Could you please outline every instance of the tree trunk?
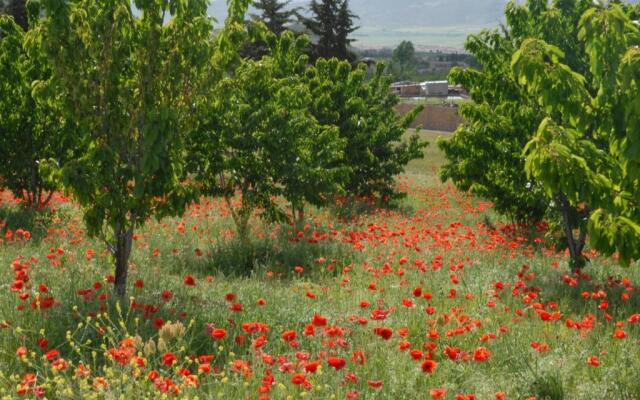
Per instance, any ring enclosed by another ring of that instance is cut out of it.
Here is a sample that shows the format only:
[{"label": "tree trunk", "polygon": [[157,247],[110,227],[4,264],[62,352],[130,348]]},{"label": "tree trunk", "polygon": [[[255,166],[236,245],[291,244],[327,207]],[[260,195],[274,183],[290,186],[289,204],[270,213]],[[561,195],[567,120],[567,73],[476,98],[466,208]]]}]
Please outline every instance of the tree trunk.
[{"label": "tree trunk", "polygon": [[301,228],[304,221],[305,214],[303,205],[298,206],[293,202],[291,203],[292,217],[292,221],[294,225],[294,227],[299,229]]},{"label": "tree trunk", "polygon": [[234,222],[236,226],[237,236],[242,244],[245,246],[250,244],[249,237],[249,228],[248,224],[252,213],[252,209],[245,203],[245,198],[244,194],[241,207],[237,212],[233,207],[231,199],[232,198],[226,197],[225,198],[226,203],[231,213]]},{"label": "tree trunk", "polygon": [[250,244],[249,233],[249,223],[250,213],[245,213],[241,210],[237,224],[238,235],[242,245],[247,248]]},{"label": "tree trunk", "polygon": [[47,196],[44,201],[43,201],[41,206],[44,208],[44,207],[48,206],[54,194],[54,190],[51,190]]},{"label": "tree trunk", "polygon": [[580,232],[577,238],[574,235],[574,227],[571,218],[572,207],[564,194],[560,193],[556,198],[560,205],[560,208],[563,219],[564,232],[567,239],[567,243],[570,254],[572,267],[573,267],[579,270],[583,268],[586,260],[583,255],[583,251],[586,243],[586,238],[587,234],[586,227],[580,225]]},{"label": "tree trunk", "polygon": [[116,229],[115,236],[116,234],[116,242],[114,248],[115,268],[116,266],[115,276],[114,289],[117,296],[122,299],[126,296],[126,286],[128,271],[128,263],[132,247],[133,229],[124,230],[122,229]]}]

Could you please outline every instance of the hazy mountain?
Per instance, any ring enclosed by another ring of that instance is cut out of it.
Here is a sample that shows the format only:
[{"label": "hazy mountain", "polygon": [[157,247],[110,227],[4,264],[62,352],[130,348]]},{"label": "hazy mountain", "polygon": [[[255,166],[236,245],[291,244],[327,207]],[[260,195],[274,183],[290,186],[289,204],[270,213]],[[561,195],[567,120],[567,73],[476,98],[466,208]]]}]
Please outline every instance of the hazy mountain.
[{"label": "hazy mountain", "polygon": [[[476,32],[487,27],[495,27],[502,21],[505,6],[509,0],[351,0],[351,9],[361,18],[357,22],[361,29],[354,35],[357,40],[356,47],[393,47],[403,40],[411,40],[419,47],[446,47],[461,48],[468,33]],[[222,21],[225,15],[226,3],[222,0],[215,0],[210,12]],[[309,0],[295,0],[292,4],[299,6],[307,6]]]}]

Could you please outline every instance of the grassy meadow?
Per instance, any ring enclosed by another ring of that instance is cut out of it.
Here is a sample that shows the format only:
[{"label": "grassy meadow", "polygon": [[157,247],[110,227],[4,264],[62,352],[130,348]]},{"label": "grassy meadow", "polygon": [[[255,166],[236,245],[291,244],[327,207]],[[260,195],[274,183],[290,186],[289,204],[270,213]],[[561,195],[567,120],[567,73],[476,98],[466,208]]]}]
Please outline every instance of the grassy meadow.
[{"label": "grassy meadow", "polygon": [[79,210],[70,199],[56,195],[51,211],[36,216],[23,212],[7,191],[0,194],[0,265],[4,271],[0,276],[0,398],[97,399],[163,398],[218,399],[559,399],[640,399],[640,294],[636,288],[640,279],[638,268],[623,269],[612,260],[590,253],[591,263],[581,274],[570,272],[566,255],[546,247],[545,227],[517,227],[495,215],[488,203],[440,182],[437,173],[444,159],[435,142],[442,134],[421,132],[430,143],[424,159],[412,162],[397,183],[408,197],[393,210],[339,200],[330,210],[308,210],[304,226],[274,225],[252,220],[252,245],[248,248],[234,240],[234,227],[224,200],[204,199],[181,217],[150,222],[136,234],[128,287],[129,304],[120,305],[111,295],[112,261],[103,243],[87,236]]}]

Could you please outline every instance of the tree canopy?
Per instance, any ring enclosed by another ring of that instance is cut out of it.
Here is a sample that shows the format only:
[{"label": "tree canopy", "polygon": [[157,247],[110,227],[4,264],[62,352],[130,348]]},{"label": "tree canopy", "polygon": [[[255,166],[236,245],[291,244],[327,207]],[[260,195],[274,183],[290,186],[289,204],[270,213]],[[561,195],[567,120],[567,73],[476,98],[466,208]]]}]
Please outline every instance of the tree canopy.
[{"label": "tree canopy", "polygon": [[[511,59],[521,44],[529,38],[540,38],[563,48],[572,67],[581,71],[587,70],[584,47],[578,39],[578,22],[582,13],[590,7],[590,1],[561,1],[550,4],[543,0],[531,0],[519,6],[512,2],[507,5],[506,24],[501,31],[487,31],[468,37],[466,48],[478,58],[482,70],[453,68],[450,78],[453,83],[461,84],[469,90],[473,102],[461,105],[461,113],[466,121],[449,141],[442,141],[440,145],[449,161],[442,169],[442,178],[452,180],[459,188],[470,191],[493,201],[498,211],[518,221],[530,223],[546,219],[564,233],[564,239],[559,244],[568,247],[577,266],[583,264],[582,252],[587,230],[585,219],[589,212],[588,208],[576,207],[567,202],[563,193],[549,194],[535,176],[528,175],[525,170],[525,159],[522,152],[549,111],[540,105],[534,95],[528,92],[511,70]],[[574,238],[574,229],[581,230]]]},{"label": "tree canopy", "polygon": [[73,140],[74,124],[71,120],[62,117],[58,99],[54,98],[50,101],[37,101],[32,90],[32,83],[49,79],[51,74],[46,58],[37,52],[27,52],[27,36],[23,28],[16,24],[12,18],[0,15],[0,106],[0,178],[4,186],[8,188],[30,208],[41,208],[47,205],[55,187],[44,180],[40,172],[40,159],[52,159],[61,164],[73,158],[75,145]]},{"label": "tree canopy", "polygon": [[417,63],[415,47],[411,41],[402,41],[393,51],[391,60],[388,66],[388,72],[394,76],[394,79],[401,80],[408,80],[416,74],[416,65]]},{"label": "tree canopy", "polygon": [[[270,48],[270,54],[258,60],[244,59],[226,79],[222,79],[213,92],[226,93],[211,104],[209,112],[193,139],[194,158],[193,169],[204,194],[223,196],[229,206],[241,240],[246,243],[249,239],[249,218],[258,210],[267,221],[280,221],[288,219],[286,211],[281,207],[278,197],[282,197],[290,202],[294,210],[302,210],[305,202],[322,205],[340,189],[340,167],[334,162],[342,156],[344,144],[339,138],[337,129],[327,125],[320,125],[309,111],[308,106],[312,101],[308,87],[302,79],[308,60],[304,53],[308,42],[304,36],[296,37],[289,31],[278,37],[272,34],[267,41]],[[240,195],[239,204],[234,199],[236,194]]]},{"label": "tree canopy", "polygon": [[291,1],[269,0],[258,0],[253,3],[253,6],[261,13],[257,14],[251,14],[252,19],[255,21],[260,21],[264,23],[270,31],[278,35],[282,34],[293,21],[294,23],[294,18],[297,14],[297,9],[292,8],[290,7]]},{"label": "tree canopy", "polygon": [[26,7],[27,0],[0,0],[0,14],[4,13],[13,17],[16,23],[26,32],[29,28],[29,23],[28,19],[27,6]]},{"label": "tree canopy", "polygon": [[[72,1],[42,0],[44,18],[31,33],[31,53],[41,51],[48,58],[52,72],[50,79],[34,83],[35,90],[44,100],[58,92],[62,115],[78,124],[78,133],[73,139],[83,148],[80,156],[61,164],[54,160],[49,163],[50,172],[84,207],[85,220],[89,233],[104,238],[115,259],[115,287],[118,295],[124,296],[133,232],[149,218],[180,213],[194,197],[184,182],[186,177],[184,136],[195,126],[191,118],[205,88],[213,56],[211,19],[207,15],[207,0],[177,1],[134,1],[138,13],[134,13],[130,0],[119,0],[106,3],[95,0],[78,0]],[[230,2],[230,15],[244,14],[246,2]]]},{"label": "tree canopy", "polygon": [[306,18],[302,18],[302,22],[309,31],[314,42],[312,55],[314,60],[320,58],[330,58],[335,57],[341,60],[355,61],[355,54],[351,51],[350,46],[353,41],[349,36],[359,28],[354,25],[354,20],[358,17],[350,11],[349,0],[312,0],[309,6],[311,16]]},{"label": "tree canopy", "polygon": [[525,149],[527,173],[542,182],[548,194],[563,193],[571,206],[590,209],[589,227],[590,241],[595,248],[608,255],[617,252],[621,261],[626,264],[640,257],[640,209],[636,201],[639,197],[640,177],[640,115],[640,31],[636,22],[632,21],[619,4],[606,5],[602,4],[585,11],[578,24],[578,39],[584,46],[589,68],[584,72],[571,66],[571,58],[561,49],[541,39],[531,38],[524,41],[513,57],[512,68],[521,85],[526,87],[548,114]]},{"label": "tree canopy", "polygon": [[341,137],[346,140],[346,150],[340,163],[349,169],[349,179],[345,187],[348,193],[358,196],[374,196],[388,200],[397,194],[394,188],[394,177],[403,171],[405,166],[412,160],[423,156],[422,150],[426,145],[414,134],[406,142],[403,137],[409,125],[422,108],[418,107],[401,119],[397,116],[394,107],[399,101],[397,97],[389,92],[390,80],[384,74],[384,65],[379,65],[372,79],[367,80],[364,65],[360,66],[354,70],[348,61],[340,61],[334,58],[329,60],[320,59],[315,66],[307,71],[307,75],[313,99],[311,106],[313,114],[321,124],[337,126]]}]

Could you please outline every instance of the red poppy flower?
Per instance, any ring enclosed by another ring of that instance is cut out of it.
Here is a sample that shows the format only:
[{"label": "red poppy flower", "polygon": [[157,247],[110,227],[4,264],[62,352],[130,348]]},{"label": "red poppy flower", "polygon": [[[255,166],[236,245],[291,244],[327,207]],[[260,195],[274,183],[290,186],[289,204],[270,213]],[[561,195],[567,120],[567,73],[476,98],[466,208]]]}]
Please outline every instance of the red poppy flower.
[{"label": "red poppy flower", "polygon": [[313,325],[319,327],[328,325],[327,324],[327,318],[322,316],[318,314],[314,314],[312,321],[312,323]]},{"label": "red poppy flower", "polygon": [[305,364],[304,368],[306,372],[313,373],[315,373],[320,365],[320,361],[315,361],[313,362],[312,362]]},{"label": "red poppy flower", "polygon": [[491,356],[491,354],[486,348],[482,347],[478,347],[474,352],[474,360],[478,362],[482,362],[487,361]]},{"label": "red poppy flower", "polygon": [[266,341],[266,336],[262,335],[264,336],[260,336],[253,341],[252,346],[253,348],[258,349],[262,347],[267,340]]},{"label": "red poppy flower", "polygon": [[421,350],[417,349],[413,349],[410,351],[410,355],[412,359],[417,360],[421,360],[423,357],[423,353]]},{"label": "red poppy flower", "polygon": [[216,328],[211,331],[211,337],[217,340],[221,340],[225,338],[227,333],[225,329],[221,328]]},{"label": "red poppy flower", "polygon": [[52,349],[45,353],[45,358],[49,361],[51,361],[57,358],[59,354],[59,351],[55,349]]},{"label": "red poppy flower", "polygon": [[162,359],[163,365],[168,366],[172,366],[177,359],[176,358],[174,354],[169,352],[169,353],[164,354]]},{"label": "red poppy flower", "polygon": [[628,336],[626,332],[620,329],[616,329],[614,333],[613,337],[617,339],[624,339]]},{"label": "red poppy flower", "polygon": [[211,363],[213,360],[214,362],[215,357],[214,355],[202,355],[198,357],[198,361],[201,363]]},{"label": "red poppy flower", "polygon": [[359,365],[364,365],[366,361],[366,357],[364,353],[361,351],[356,351],[355,353],[354,351],[351,357],[351,361]]},{"label": "red poppy flower", "polygon": [[592,356],[587,359],[587,364],[594,367],[598,367],[600,364],[599,358],[596,356]]},{"label": "red poppy flower", "polygon": [[171,291],[172,290],[164,290],[161,295],[161,298],[166,301],[170,299],[173,295]]},{"label": "red poppy flower", "polygon": [[371,319],[374,320],[385,320],[388,316],[390,312],[391,311],[387,310],[376,309],[371,312]]},{"label": "red poppy flower", "polygon": [[305,383],[307,381],[306,376],[304,373],[299,373],[292,376],[291,381],[294,385],[301,385]]},{"label": "red poppy flower", "polygon": [[440,399],[445,397],[447,393],[446,389],[438,388],[436,389],[431,389],[429,393],[433,400],[434,399]]},{"label": "red poppy flower", "polygon": [[314,325],[310,324],[307,324],[303,330],[303,335],[308,336],[314,336],[316,332],[316,329]]},{"label": "red poppy flower", "polygon": [[338,370],[342,369],[345,365],[347,361],[343,358],[333,357],[329,357],[327,360],[328,365],[332,367],[337,370]]},{"label": "red poppy flower", "polygon": [[184,284],[188,286],[195,286],[196,282],[194,277],[190,275],[187,275],[184,279]]},{"label": "red poppy flower", "polygon": [[285,341],[290,342],[296,339],[297,336],[296,331],[292,330],[288,330],[290,331],[285,331],[282,335],[282,339]]},{"label": "red poppy flower", "polygon": [[428,373],[430,374],[434,372],[437,366],[437,364],[435,361],[431,360],[425,360],[421,365],[421,370],[422,368],[423,372]]},{"label": "red poppy flower", "polygon": [[379,336],[385,340],[389,340],[392,336],[393,332],[390,328],[386,327],[378,327],[374,328],[374,333]]},{"label": "red poppy flower", "polygon": [[27,348],[23,346],[20,346],[16,351],[16,356],[20,358],[21,357],[25,356],[27,353]]}]

